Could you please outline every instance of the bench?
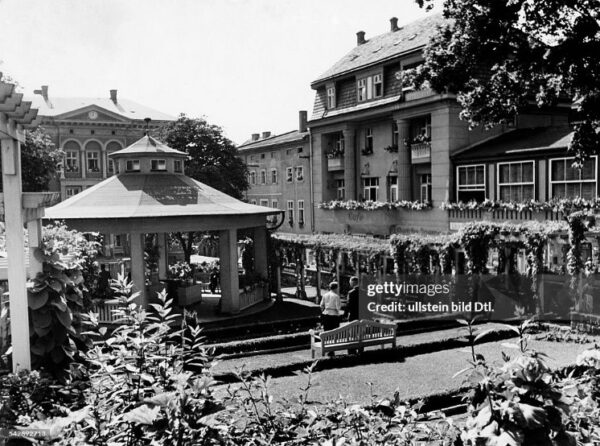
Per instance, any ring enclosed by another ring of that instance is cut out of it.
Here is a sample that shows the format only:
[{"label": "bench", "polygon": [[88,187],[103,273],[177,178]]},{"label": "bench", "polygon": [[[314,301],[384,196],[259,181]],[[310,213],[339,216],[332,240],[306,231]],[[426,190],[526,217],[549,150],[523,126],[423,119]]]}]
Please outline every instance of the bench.
[{"label": "bench", "polygon": [[315,352],[320,349],[322,356],[329,352],[333,352],[337,350],[361,350],[368,346],[381,345],[382,350],[385,344],[391,344],[395,349],[396,345],[396,324],[386,324],[365,320],[351,322],[335,329],[317,334],[314,330],[309,330],[311,341],[311,355],[314,360]]}]

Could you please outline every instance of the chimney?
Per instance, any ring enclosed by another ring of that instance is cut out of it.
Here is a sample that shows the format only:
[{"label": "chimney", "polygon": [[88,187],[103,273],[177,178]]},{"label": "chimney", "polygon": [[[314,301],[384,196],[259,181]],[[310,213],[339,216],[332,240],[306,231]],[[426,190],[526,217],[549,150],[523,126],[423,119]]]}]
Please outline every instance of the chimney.
[{"label": "chimney", "polygon": [[390,31],[393,32],[397,31],[399,30],[398,23],[398,18],[396,17],[392,17],[390,20]]},{"label": "chimney", "polygon": [[34,94],[38,94],[42,96],[46,102],[48,99],[48,87],[49,86],[45,85],[40,87],[42,89],[34,90]]},{"label": "chimney", "polygon": [[258,133],[253,133],[251,136],[251,141],[258,141],[260,137],[260,134]]},{"label": "chimney", "polygon": [[365,33],[364,31],[360,31],[356,33],[357,37],[357,45],[361,45],[365,43],[366,43],[365,37]]},{"label": "chimney", "polygon": [[113,103],[117,104],[117,90],[115,89],[111,89],[110,92],[110,98]]},{"label": "chimney", "polygon": [[266,132],[262,132],[262,139],[265,139],[270,137],[271,136],[271,132],[269,131],[264,131]]},{"label": "chimney", "polygon": [[299,133],[303,133],[307,131],[307,111],[299,111]]}]

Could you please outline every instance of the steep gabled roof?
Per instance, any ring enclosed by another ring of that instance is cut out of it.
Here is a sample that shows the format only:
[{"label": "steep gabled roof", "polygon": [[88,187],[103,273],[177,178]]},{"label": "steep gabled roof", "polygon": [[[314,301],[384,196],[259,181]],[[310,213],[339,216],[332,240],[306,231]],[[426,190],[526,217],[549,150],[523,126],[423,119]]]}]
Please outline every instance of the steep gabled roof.
[{"label": "steep gabled roof", "polygon": [[55,117],[91,106],[96,106],[129,119],[137,119],[141,120],[148,118],[154,121],[171,121],[177,118],[127,99],[121,98],[115,103],[109,98],[66,97],[50,97],[46,100],[40,95],[35,95],[27,99],[32,102],[34,107],[38,108],[40,116],[51,117]]},{"label": "steep gabled roof", "polygon": [[256,141],[248,140],[241,144],[238,148],[240,151],[253,149],[267,147],[275,145],[290,143],[294,142],[301,141],[308,136],[308,132],[299,132],[298,130],[294,130],[283,134],[274,136]]},{"label": "steep gabled roof", "polygon": [[436,33],[438,26],[442,24],[444,20],[441,14],[434,14],[400,27],[397,31],[390,32],[368,39],[365,43],[354,48],[330,68],[313,81],[313,85],[324,81],[328,79],[357,69],[375,64],[402,54],[414,51],[426,45],[431,37]]}]

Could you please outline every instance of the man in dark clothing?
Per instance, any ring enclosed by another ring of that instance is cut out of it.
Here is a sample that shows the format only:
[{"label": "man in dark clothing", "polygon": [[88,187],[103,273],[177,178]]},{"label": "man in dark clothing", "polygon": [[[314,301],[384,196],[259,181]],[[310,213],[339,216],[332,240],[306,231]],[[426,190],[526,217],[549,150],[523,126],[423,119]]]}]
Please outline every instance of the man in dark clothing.
[{"label": "man in dark clothing", "polygon": [[98,283],[98,291],[101,297],[106,298],[110,297],[111,291],[110,285],[111,277],[110,272],[106,270],[106,265],[101,263],[101,270],[99,274]]},{"label": "man in dark clothing", "polygon": [[219,270],[215,267],[214,267],[209,277],[209,285],[211,293],[214,294],[216,293],[216,288],[217,288],[220,277],[220,275]]},{"label": "man in dark clothing", "polygon": [[347,313],[349,322],[359,319],[359,280],[357,276],[352,276],[349,281],[351,289],[348,293]]}]

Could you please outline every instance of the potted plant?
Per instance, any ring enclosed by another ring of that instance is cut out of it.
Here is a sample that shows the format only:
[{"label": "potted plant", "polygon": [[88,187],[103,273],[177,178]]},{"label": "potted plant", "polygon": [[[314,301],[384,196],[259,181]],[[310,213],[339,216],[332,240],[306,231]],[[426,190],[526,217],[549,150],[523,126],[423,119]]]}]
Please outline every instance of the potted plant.
[{"label": "potted plant", "polygon": [[178,284],[177,292],[178,304],[184,306],[199,302],[202,300],[202,285],[194,283],[192,267],[186,262],[178,262],[173,265],[169,266],[169,279],[176,281]]}]

